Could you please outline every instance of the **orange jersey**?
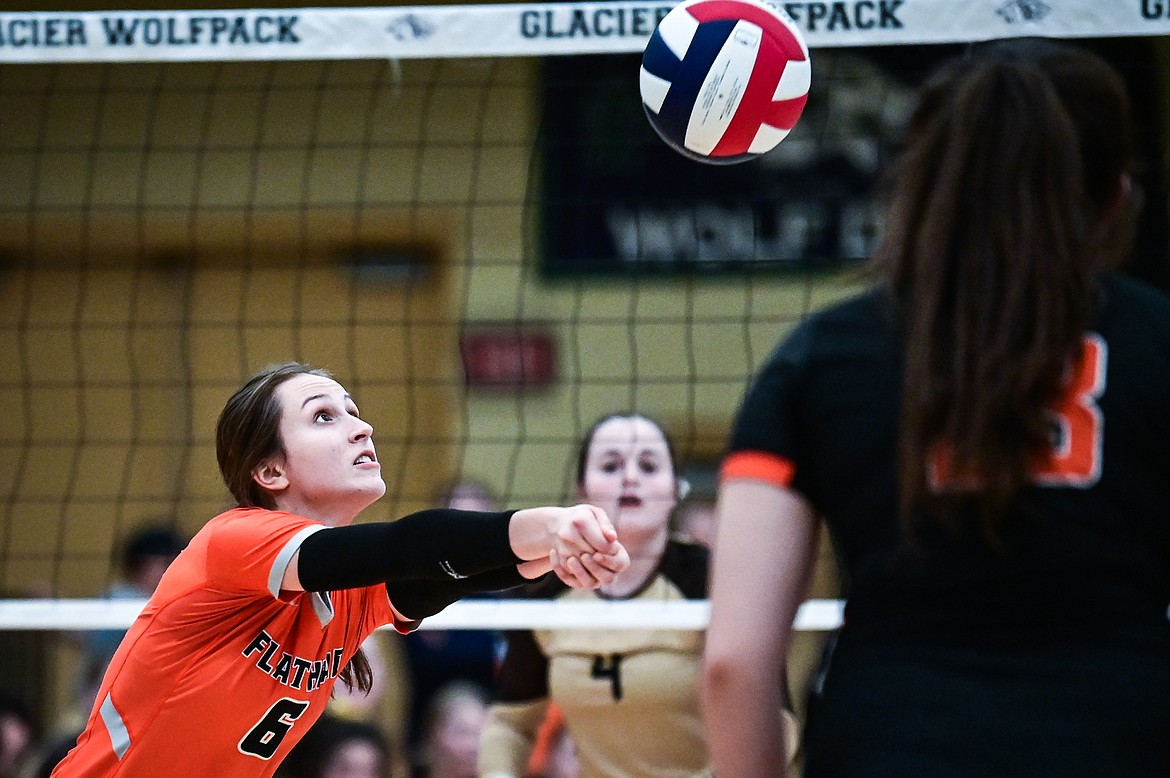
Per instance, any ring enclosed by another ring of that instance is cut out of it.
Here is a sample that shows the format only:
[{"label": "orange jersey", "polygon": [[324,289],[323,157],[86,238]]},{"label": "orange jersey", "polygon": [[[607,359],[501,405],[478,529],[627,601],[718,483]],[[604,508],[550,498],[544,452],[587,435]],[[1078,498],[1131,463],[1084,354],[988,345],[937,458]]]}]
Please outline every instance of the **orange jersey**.
[{"label": "orange jersey", "polygon": [[53,778],[168,775],[202,775],[222,778],[271,776],[288,752],[324,711],[338,674],[372,631],[395,620],[384,585],[325,593],[280,591],[285,569],[305,538],[325,526],[293,514],[251,508],[231,510],[209,521],[173,563],[112,659],[86,726],[76,746],[53,772]]}]

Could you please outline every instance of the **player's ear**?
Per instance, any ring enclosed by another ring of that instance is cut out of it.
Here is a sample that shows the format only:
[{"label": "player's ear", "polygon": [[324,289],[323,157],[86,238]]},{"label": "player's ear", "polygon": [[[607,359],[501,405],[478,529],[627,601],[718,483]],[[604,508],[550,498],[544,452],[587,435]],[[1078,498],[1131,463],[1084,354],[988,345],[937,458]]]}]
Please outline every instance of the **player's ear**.
[{"label": "player's ear", "polygon": [[283,462],[278,459],[271,459],[261,464],[252,471],[252,478],[257,484],[268,491],[280,491],[286,489],[289,485]]}]

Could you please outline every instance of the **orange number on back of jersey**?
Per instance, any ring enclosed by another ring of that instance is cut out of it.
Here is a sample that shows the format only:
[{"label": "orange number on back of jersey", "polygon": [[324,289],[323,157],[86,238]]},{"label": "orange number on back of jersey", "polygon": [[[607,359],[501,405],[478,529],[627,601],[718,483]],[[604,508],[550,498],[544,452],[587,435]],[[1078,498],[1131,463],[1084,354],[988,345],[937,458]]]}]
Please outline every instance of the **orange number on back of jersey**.
[{"label": "orange number on back of jersey", "polygon": [[[1083,340],[1080,358],[1070,366],[1061,398],[1048,410],[1052,423],[1052,446],[1035,458],[1031,467],[1032,480],[1039,485],[1087,487],[1095,484],[1100,477],[1103,419],[1097,400],[1105,389],[1107,345],[1097,333],[1088,333]],[[950,446],[938,443],[930,452],[928,476],[932,490],[943,491],[949,487],[977,488],[982,479],[975,473],[957,474],[952,464]]]},{"label": "orange number on back of jersey", "polygon": [[1100,476],[1103,418],[1097,400],[1105,389],[1107,345],[1097,333],[1088,333],[1083,342],[1080,360],[1072,365],[1063,397],[1050,411],[1053,422],[1053,445],[1033,464],[1033,477],[1036,483],[1043,485],[1088,487],[1096,483]]}]

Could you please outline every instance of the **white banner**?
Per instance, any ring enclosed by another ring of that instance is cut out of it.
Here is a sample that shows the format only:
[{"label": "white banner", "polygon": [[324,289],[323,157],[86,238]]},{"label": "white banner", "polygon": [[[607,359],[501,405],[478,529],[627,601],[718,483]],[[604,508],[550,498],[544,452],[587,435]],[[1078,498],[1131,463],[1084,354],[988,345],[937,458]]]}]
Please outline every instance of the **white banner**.
[{"label": "white banner", "polygon": [[[0,62],[19,63],[92,61],[114,62],[428,58],[586,54],[640,52],[660,19],[674,2],[605,2],[444,6],[168,11],[26,12],[0,13]],[[1170,0],[818,0],[791,2],[776,0],[802,28],[810,48],[956,42],[1023,36],[1098,37],[1165,35],[1170,33]]]}]

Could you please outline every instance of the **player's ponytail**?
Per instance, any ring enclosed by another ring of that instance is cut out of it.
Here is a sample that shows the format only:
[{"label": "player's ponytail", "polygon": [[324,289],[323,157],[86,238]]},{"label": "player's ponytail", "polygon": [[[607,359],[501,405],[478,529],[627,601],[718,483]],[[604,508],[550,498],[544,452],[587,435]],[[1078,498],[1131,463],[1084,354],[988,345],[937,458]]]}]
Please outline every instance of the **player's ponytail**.
[{"label": "player's ponytail", "polygon": [[309,374],[330,377],[327,372],[300,363],[290,362],[270,366],[254,374],[228,400],[218,419],[216,433],[216,452],[221,475],[226,486],[239,507],[261,507],[271,509],[275,507],[273,497],[254,480],[253,473],[262,463],[283,453],[283,445],[279,434],[281,409],[276,392],[284,382],[298,375]]},{"label": "player's ponytail", "polygon": [[[975,505],[985,532],[994,539],[1004,512],[1027,482],[1029,461],[1049,443],[1048,404],[1056,397],[1067,361],[1076,354],[1094,305],[1095,273],[1105,261],[1103,233],[1107,213],[1116,199],[1128,153],[1128,109],[1121,79],[1103,62],[1083,52],[1041,41],[1013,41],[989,46],[985,52],[952,65],[925,86],[910,125],[889,209],[886,232],[874,256],[888,277],[904,347],[902,427],[898,460],[902,516],[908,520],[923,506],[944,521],[955,521],[960,504]],[[928,486],[928,463],[934,456],[948,456],[950,472],[964,475],[934,490]]]}]

